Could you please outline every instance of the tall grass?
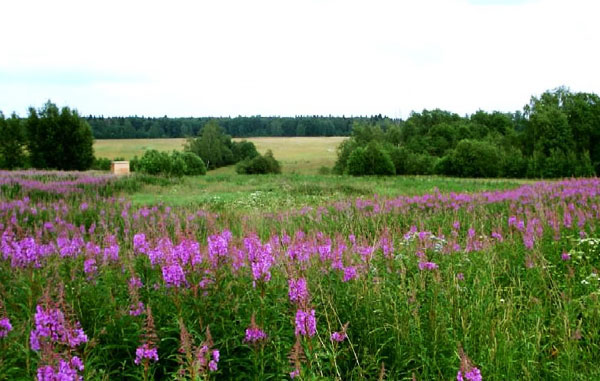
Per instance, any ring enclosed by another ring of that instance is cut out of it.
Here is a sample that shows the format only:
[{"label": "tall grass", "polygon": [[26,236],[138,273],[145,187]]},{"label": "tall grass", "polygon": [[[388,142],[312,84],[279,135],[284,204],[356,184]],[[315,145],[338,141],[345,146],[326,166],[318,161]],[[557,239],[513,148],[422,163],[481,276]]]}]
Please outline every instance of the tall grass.
[{"label": "tall grass", "polygon": [[[72,197],[30,199],[25,193],[3,193],[0,214],[2,227],[0,271],[0,318],[9,317],[13,329],[0,339],[0,379],[32,379],[42,366],[57,366],[59,359],[81,358],[85,368],[77,373],[86,379],[280,379],[295,376],[301,379],[453,379],[477,367],[485,379],[600,379],[599,344],[600,305],[598,301],[600,254],[597,225],[600,209],[600,179],[574,180],[529,184],[513,189],[460,193],[435,192],[406,196],[348,197],[286,210],[203,210],[190,206],[135,206],[118,193],[129,186],[114,185],[115,192],[104,197],[87,190]],[[52,341],[45,351],[33,351],[30,340],[36,325],[36,306],[62,309],[72,329],[78,321],[89,340],[73,348]],[[158,361],[148,356],[135,363],[137,349],[155,347]],[[246,329],[264,330],[267,339],[248,340]],[[307,291],[297,284],[305,279]],[[310,316],[314,309],[314,333]]]}]

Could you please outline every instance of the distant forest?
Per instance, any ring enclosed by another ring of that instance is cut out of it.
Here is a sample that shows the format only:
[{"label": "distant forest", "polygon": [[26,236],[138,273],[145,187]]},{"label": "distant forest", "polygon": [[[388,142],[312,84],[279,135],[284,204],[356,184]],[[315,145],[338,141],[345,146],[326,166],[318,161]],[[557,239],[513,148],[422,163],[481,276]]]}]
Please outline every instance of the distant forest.
[{"label": "distant forest", "polygon": [[379,115],[368,117],[299,116],[295,117],[265,117],[261,116],[241,117],[204,117],[172,118],[166,117],[153,118],[133,116],[127,117],[116,117],[90,116],[86,118],[92,129],[93,134],[96,139],[124,139],[147,138],[179,138],[196,136],[208,122],[212,120],[216,121],[226,134],[237,137],[280,136],[288,137],[303,136],[350,136],[354,122],[377,124],[382,122],[399,124],[400,120],[393,120]]}]

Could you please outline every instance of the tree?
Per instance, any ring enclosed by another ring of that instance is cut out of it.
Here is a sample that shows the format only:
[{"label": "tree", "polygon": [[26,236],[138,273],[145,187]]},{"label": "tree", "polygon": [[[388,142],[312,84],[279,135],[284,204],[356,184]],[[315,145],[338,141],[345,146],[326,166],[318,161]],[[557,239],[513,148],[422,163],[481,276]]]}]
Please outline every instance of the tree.
[{"label": "tree", "polygon": [[38,111],[31,107],[29,111],[29,115],[25,123],[27,135],[27,147],[30,154],[30,160],[33,167],[38,168],[50,168],[64,170],[85,170],[90,168],[94,161],[93,148],[93,138],[91,129],[88,123],[74,110],[64,107],[59,111],[56,105],[49,101]]},{"label": "tree", "polygon": [[24,151],[25,141],[25,135],[22,124],[19,118],[14,113],[7,121],[1,111],[0,114],[0,167],[2,168],[11,169],[24,167],[26,163],[26,156]]},{"label": "tree", "polygon": [[198,138],[189,139],[185,149],[196,154],[202,159],[209,169],[212,169],[231,164],[233,164],[235,160],[230,148],[232,145],[230,135],[225,135],[216,120],[211,120],[202,129]]}]

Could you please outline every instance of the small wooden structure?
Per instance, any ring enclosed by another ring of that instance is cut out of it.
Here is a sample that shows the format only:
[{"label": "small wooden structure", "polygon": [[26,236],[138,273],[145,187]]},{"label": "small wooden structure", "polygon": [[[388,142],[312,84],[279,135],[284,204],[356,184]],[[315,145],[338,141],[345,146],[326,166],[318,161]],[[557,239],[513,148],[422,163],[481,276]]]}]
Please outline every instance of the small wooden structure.
[{"label": "small wooden structure", "polygon": [[111,164],[111,173],[117,175],[126,175],[130,173],[130,166],[129,161],[112,161]]}]

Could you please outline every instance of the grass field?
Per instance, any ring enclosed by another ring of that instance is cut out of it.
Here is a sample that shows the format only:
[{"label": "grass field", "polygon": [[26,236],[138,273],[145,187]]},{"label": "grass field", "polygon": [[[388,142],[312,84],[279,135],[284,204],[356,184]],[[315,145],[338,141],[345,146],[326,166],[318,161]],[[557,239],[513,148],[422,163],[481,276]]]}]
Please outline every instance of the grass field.
[{"label": "grass field", "polygon": [[[272,150],[275,156],[282,164],[283,173],[316,174],[321,166],[332,167],[336,159],[336,148],[346,137],[259,137],[245,139],[253,142],[260,153],[265,153],[268,149]],[[145,150],[155,149],[161,151],[182,150],[186,139],[109,139],[107,140],[96,140],[94,146],[95,153],[97,157],[115,158],[120,157],[127,159],[143,155]],[[225,167],[213,172],[221,174],[234,173],[233,167]]]},{"label": "grass field", "polygon": [[223,173],[219,174],[212,171],[207,176],[185,177],[170,186],[148,185],[130,196],[134,205],[155,205],[161,203],[182,206],[188,205],[215,211],[229,210],[260,211],[270,211],[311,206],[348,198],[380,196],[385,197],[395,197],[399,195],[420,195],[426,193],[432,193],[438,190],[442,192],[466,192],[485,191],[516,188],[523,180],[467,179],[427,176],[375,177],[361,177],[309,175],[300,174],[264,175],[242,175]]}]

